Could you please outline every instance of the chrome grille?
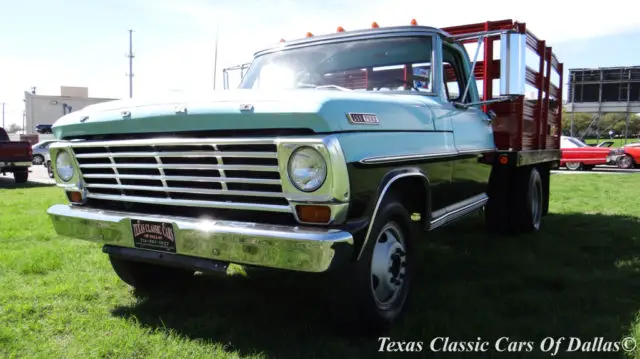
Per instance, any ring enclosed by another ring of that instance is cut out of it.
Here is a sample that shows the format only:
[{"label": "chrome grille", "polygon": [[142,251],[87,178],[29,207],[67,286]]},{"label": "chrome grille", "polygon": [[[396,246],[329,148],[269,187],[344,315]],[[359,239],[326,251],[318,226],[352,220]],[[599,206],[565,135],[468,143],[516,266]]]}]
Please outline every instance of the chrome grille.
[{"label": "chrome grille", "polygon": [[277,156],[277,146],[273,140],[234,140],[204,141],[200,139],[173,139],[161,140],[143,140],[88,142],[78,142],[71,145],[87,191],[87,197],[104,200],[186,206],[287,212],[291,211],[288,202],[283,196]]}]

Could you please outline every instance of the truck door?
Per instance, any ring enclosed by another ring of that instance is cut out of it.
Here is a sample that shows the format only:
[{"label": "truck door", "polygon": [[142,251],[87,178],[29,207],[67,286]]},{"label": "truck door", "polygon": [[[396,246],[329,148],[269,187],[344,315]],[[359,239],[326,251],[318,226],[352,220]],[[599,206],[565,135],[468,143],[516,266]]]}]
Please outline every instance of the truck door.
[{"label": "truck door", "polygon": [[[444,90],[447,102],[444,106],[449,106],[455,147],[459,154],[453,165],[452,187],[455,194],[455,202],[463,201],[486,192],[490,173],[491,167],[479,161],[483,153],[495,148],[492,129],[488,115],[481,110],[480,106],[465,108],[458,106],[454,106],[454,102],[463,102],[463,96],[470,72],[470,63],[463,46],[444,43],[442,53]],[[479,102],[479,97],[475,82],[473,78],[463,103]]]}]

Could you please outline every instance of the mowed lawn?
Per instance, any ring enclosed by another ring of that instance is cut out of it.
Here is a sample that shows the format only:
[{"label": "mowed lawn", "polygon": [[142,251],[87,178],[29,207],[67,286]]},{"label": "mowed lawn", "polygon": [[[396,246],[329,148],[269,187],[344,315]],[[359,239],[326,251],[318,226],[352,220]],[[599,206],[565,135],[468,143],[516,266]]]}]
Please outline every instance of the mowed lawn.
[{"label": "mowed lawn", "polygon": [[[331,332],[326,322],[327,312],[317,293],[314,276],[272,276],[217,278],[200,276],[184,291],[139,297],[116,277],[99,245],[56,236],[45,209],[64,200],[62,192],[53,187],[11,188],[0,188],[0,358],[382,358],[377,339],[346,339]],[[429,353],[429,342],[438,336],[460,341],[486,340],[492,342],[505,335],[512,341],[533,341],[536,346],[531,353],[513,353],[505,357],[550,358],[537,347],[544,337],[577,337],[590,342],[595,336],[614,341],[631,334],[640,342],[640,323],[635,320],[640,308],[640,175],[552,175],[551,215],[545,217],[541,234],[501,238],[486,234],[479,216],[429,235],[421,249],[423,263],[420,280],[405,319],[389,335],[396,341],[423,341],[422,356],[450,358],[497,357],[495,350],[480,354]],[[582,352],[572,357],[610,357],[602,352],[590,356]],[[394,353],[393,357],[416,357],[407,353]],[[567,357],[562,350],[555,357]],[[624,353],[617,352],[612,357],[623,357]]]}]

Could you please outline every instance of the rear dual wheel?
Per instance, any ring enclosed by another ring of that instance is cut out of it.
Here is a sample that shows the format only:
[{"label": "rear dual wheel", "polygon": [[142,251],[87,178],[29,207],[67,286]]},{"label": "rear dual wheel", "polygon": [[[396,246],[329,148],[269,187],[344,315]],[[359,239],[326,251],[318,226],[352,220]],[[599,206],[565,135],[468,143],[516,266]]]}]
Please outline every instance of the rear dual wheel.
[{"label": "rear dual wheel", "polygon": [[489,188],[489,201],[486,206],[485,217],[487,227],[493,232],[517,234],[521,233],[534,232],[540,230],[542,217],[547,211],[548,202],[547,193],[544,188],[541,172],[535,167],[520,167],[515,169],[505,168],[494,168],[491,176]]}]

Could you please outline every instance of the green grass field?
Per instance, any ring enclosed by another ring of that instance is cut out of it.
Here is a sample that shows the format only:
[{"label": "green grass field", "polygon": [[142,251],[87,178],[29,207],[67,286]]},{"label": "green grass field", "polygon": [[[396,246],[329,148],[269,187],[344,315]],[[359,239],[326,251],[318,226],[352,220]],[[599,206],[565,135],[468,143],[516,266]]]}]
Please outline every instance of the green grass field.
[{"label": "green grass field", "polygon": [[[376,339],[347,340],[329,332],[325,307],[318,297],[313,276],[300,278],[276,276],[217,278],[198,277],[188,290],[140,298],[116,277],[99,245],[56,236],[45,212],[50,205],[64,201],[61,191],[52,187],[0,188],[0,358],[372,358],[383,357]],[[492,342],[505,335],[513,341],[533,341],[536,346],[532,353],[513,353],[505,357],[550,358],[537,347],[544,337],[578,337],[586,342],[598,337],[615,341],[629,334],[640,342],[640,323],[636,319],[640,309],[640,188],[637,176],[587,174],[578,176],[552,175],[551,214],[545,218],[542,233],[514,238],[499,238],[485,234],[480,216],[431,234],[422,248],[423,270],[405,319],[389,335],[396,341],[424,341],[423,356],[434,357],[429,351],[429,342],[438,336],[466,342],[478,338]],[[442,358],[496,357],[496,351],[477,354],[444,353]],[[396,353],[393,357],[416,357],[408,353]],[[610,357],[604,353],[595,353],[594,358]],[[567,357],[562,350],[555,357]],[[580,352],[575,357],[591,357]],[[624,357],[622,351],[612,357]]]}]

